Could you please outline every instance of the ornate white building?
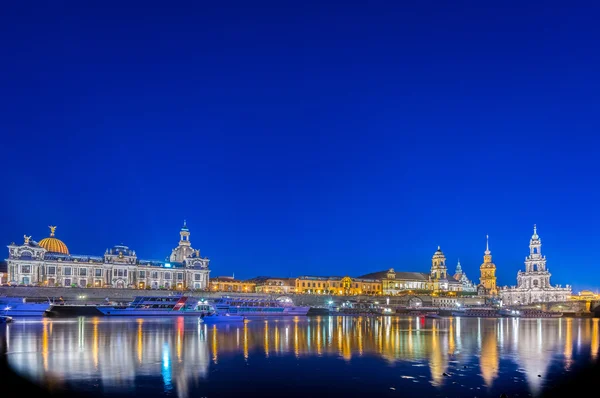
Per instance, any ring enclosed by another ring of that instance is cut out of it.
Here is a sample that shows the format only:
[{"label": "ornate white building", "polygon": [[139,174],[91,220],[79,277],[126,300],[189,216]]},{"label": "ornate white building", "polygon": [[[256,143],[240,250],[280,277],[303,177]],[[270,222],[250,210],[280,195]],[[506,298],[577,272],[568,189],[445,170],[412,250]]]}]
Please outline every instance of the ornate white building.
[{"label": "ornate white building", "polygon": [[24,242],[20,246],[12,242],[8,247],[10,256],[7,260],[8,278],[9,283],[18,285],[43,286],[113,287],[118,288],[201,290],[208,289],[209,283],[209,258],[201,257],[199,250],[192,249],[189,237],[189,229],[185,223],[181,229],[179,245],[172,251],[169,261],[156,261],[139,259],[134,251],[123,245],[118,245],[105,251],[104,256],[78,255],[70,254],[66,245],[55,236],[56,227],[50,227],[51,233],[49,237],[37,242],[31,240],[31,236],[24,236]]},{"label": "ornate white building", "polygon": [[477,287],[469,280],[465,272],[463,272],[460,262],[459,260],[458,262],[455,273],[453,276],[454,280],[460,282],[462,286],[461,291],[466,292],[475,292],[477,291]]},{"label": "ornate white building", "polygon": [[525,260],[526,272],[519,270],[517,276],[518,286],[506,287],[500,290],[501,299],[504,305],[513,305],[528,304],[540,302],[558,302],[567,301],[571,294],[571,286],[562,287],[559,285],[553,287],[550,283],[550,273],[546,267],[546,257],[541,255],[541,240],[538,235],[536,226],[534,224],[534,232],[531,238],[529,247],[530,253]]}]

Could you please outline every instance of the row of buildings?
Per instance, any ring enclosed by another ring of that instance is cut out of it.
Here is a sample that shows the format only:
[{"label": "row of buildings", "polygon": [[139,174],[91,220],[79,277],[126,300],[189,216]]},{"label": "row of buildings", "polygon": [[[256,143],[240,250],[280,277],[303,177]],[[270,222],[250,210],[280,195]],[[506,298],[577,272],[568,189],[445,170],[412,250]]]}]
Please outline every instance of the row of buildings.
[{"label": "row of buildings", "polygon": [[118,245],[106,250],[103,256],[71,254],[66,244],[55,236],[56,227],[50,226],[50,236],[37,242],[25,235],[23,244],[10,243],[7,264],[8,283],[18,285],[60,287],[94,287],[220,291],[224,292],[290,294],[294,293],[338,295],[394,295],[407,293],[444,294],[473,294],[500,299],[507,304],[524,304],[534,302],[565,301],[571,293],[571,287],[551,286],[550,274],[546,267],[546,258],[541,253],[541,241],[534,225],[534,233],[530,241],[530,255],[525,259],[526,270],[517,274],[518,285],[499,289],[496,283],[496,268],[487,242],[480,270],[479,284],[472,282],[463,271],[459,261],[453,275],[449,274],[444,253],[439,246],[433,255],[429,272],[398,272],[392,268],[357,277],[341,276],[300,276],[293,278],[260,277],[243,281],[228,277],[209,278],[209,259],[200,255],[200,251],[192,248],[189,229],[184,221],[178,244],[164,261],[148,260],[138,257],[135,251],[124,245]]}]

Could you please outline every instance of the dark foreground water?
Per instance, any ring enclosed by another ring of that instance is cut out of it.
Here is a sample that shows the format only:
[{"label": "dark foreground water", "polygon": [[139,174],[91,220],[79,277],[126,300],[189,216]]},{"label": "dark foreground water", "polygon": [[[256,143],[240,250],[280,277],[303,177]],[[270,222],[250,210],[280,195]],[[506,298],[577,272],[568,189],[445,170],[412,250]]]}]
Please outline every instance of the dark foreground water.
[{"label": "dark foreground water", "polygon": [[306,396],[499,397],[502,392],[510,397],[535,395],[569,377],[572,373],[596,360],[599,349],[599,319],[485,319],[465,318],[431,319],[399,317],[301,317],[274,319],[255,319],[242,324],[208,326],[191,319],[82,318],[65,320],[38,319],[34,320],[17,319],[14,323],[0,326],[0,338],[6,347],[9,365],[18,373],[53,392],[67,389],[80,391],[86,395],[135,395],[147,397],[207,397],[230,396],[234,393],[249,396]]}]

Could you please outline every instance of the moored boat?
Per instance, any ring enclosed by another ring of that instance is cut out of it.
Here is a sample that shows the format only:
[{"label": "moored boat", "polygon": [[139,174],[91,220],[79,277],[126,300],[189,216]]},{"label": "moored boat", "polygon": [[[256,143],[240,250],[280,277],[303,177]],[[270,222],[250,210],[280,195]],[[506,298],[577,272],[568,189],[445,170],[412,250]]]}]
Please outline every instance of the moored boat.
[{"label": "moored boat", "polygon": [[522,309],[520,312],[520,317],[525,318],[559,318],[563,316],[562,312],[556,312],[544,311],[540,309]]},{"label": "moored boat", "polygon": [[199,300],[195,298],[187,296],[170,296],[166,297],[162,296],[137,296],[129,305],[121,306],[104,305],[95,307],[102,315],[110,316],[199,316],[197,317],[211,315],[215,313],[215,308],[203,299]]},{"label": "moored boat", "polygon": [[33,301],[23,297],[0,297],[0,312],[4,315],[15,317],[23,317],[30,316],[32,317],[43,316],[45,311],[50,308],[51,305],[50,300],[39,302]]},{"label": "moored boat", "polygon": [[214,301],[217,312],[222,313],[227,313],[232,315],[251,316],[306,316],[310,308],[307,306],[296,306],[289,297],[267,298],[254,298],[232,297],[223,297]]},{"label": "moored boat", "polygon": [[466,308],[459,310],[452,311],[452,315],[456,317],[485,317],[489,318],[494,317],[499,317],[498,311],[494,308],[486,307],[473,307],[471,308]]}]

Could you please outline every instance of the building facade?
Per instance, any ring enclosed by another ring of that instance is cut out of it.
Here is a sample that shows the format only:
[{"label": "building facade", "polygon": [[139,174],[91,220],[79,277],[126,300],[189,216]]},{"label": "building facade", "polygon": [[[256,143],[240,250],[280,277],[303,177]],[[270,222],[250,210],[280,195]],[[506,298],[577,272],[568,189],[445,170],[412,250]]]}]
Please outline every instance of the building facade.
[{"label": "building facade", "polygon": [[249,281],[236,280],[234,277],[224,276],[219,277],[213,278],[210,279],[210,290],[217,292],[226,292],[249,293],[254,293],[256,290],[256,284]]},{"label": "building facade", "polygon": [[497,296],[498,292],[496,281],[496,266],[492,261],[492,257],[491,252],[489,249],[489,237],[490,236],[486,235],[486,249],[484,253],[484,261],[480,267],[480,284],[478,288],[478,294],[486,296]]},{"label": "building facade", "polygon": [[24,236],[24,242],[20,245],[13,243],[8,245],[9,255],[7,260],[8,282],[17,285],[58,287],[58,286],[130,288],[151,289],[206,290],[209,285],[209,258],[201,257],[199,250],[192,249],[189,239],[189,231],[186,224],[181,228],[179,245],[174,249],[170,257],[171,261],[162,261],[146,260],[138,258],[135,251],[124,245],[118,245],[106,250],[103,256],[70,254],[67,245],[55,236],[56,227],[50,227],[50,236],[38,242],[32,240],[30,236]]},{"label": "building facade", "polygon": [[392,267],[389,270],[376,272],[361,276],[358,278],[380,280],[382,284],[382,294],[387,295],[395,295],[409,291],[426,291],[430,290],[430,276],[428,273],[414,272],[396,272]]},{"label": "building facade", "polygon": [[517,276],[517,286],[505,287],[499,292],[503,305],[525,305],[534,303],[549,302],[563,302],[569,300],[571,293],[571,287],[567,284],[565,288],[559,285],[553,287],[550,283],[550,273],[546,266],[546,257],[541,254],[541,240],[537,233],[537,229],[534,224],[534,231],[529,244],[530,252],[525,261],[525,272],[519,270]]},{"label": "building facade", "polygon": [[382,287],[382,294],[387,295],[395,295],[407,293],[433,293],[437,294],[447,292],[461,292],[465,286],[468,290],[473,289],[472,284],[466,279],[466,275],[462,276],[462,270],[460,266],[456,269],[461,271],[461,277],[458,279],[452,277],[448,279],[446,263],[446,257],[439,246],[432,258],[430,273],[420,272],[398,272],[391,268],[389,270],[376,272],[361,276],[360,278],[372,279],[381,281]]},{"label": "building facade", "polygon": [[363,278],[337,277],[334,276],[330,277],[299,276],[296,280],[296,293],[315,294],[348,295],[378,295],[382,294],[382,284],[381,280]]},{"label": "building facade", "polygon": [[296,278],[277,278],[261,276],[248,280],[256,285],[255,290],[257,293],[274,294],[288,294],[296,292]]}]

